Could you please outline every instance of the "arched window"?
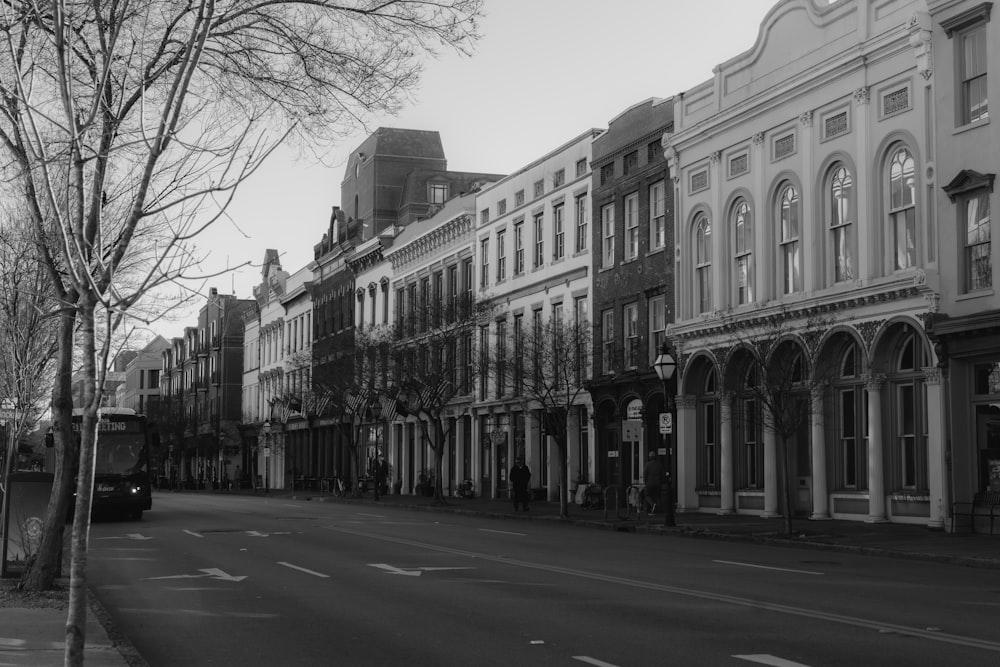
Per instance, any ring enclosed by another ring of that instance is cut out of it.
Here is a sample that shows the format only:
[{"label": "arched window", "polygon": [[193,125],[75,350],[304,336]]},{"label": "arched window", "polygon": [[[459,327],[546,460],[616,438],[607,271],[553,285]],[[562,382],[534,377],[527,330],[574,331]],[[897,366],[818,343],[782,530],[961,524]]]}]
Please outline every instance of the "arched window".
[{"label": "arched window", "polygon": [[831,171],[828,186],[828,213],[829,217],[828,226],[830,237],[831,260],[833,265],[833,276],[836,283],[855,279],[854,254],[854,222],[856,209],[853,190],[853,182],[850,172],[842,165],[836,165]]},{"label": "arched window", "polygon": [[800,222],[800,204],[798,194],[794,186],[785,184],[781,189],[778,204],[778,215],[780,222],[780,248],[783,294],[791,294],[802,290],[801,271]]},{"label": "arched window", "polygon": [[712,250],[711,227],[710,221],[706,215],[700,214],[695,222],[695,263],[697,291],[697,313],[708,313],[712,307],[712,287],[711,276]]},{"label": "arched window", "polygon": [[906,147],[900,147],[893,154],[889,164],[888,174],[889,182],[889,226],[892,234],[891,245],[895,270],[910,268],[916,265],[916,227],[915,204],[916,194],[915,163],[912,155]]},{"label": "arched window", "polygon": [[734,249],[734,270],[737,304],[741,305],[751,303],[753,299],[753,278],[752,249],[753,237],[750,208],[747,202],[743,200],[739,200],[733,210],[732,217],[732,226],[734,233],[733,245]]}]

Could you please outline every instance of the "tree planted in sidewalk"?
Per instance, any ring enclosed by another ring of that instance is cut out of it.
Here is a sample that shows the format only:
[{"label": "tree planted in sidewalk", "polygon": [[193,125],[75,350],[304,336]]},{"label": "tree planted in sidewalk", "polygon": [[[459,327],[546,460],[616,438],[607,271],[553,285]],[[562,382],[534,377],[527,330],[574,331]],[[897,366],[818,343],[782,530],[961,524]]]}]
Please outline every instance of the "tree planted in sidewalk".
[{"label": "tree planted in sidewalk", "polygon": [[[418,80],[422,56],[440,46],[467,50],[475,40],[481,0],[406,2],[252,0],[236,2],[162,0],[154,3],[11,0],[0,11],[0,140],[6,178],[24,199],[53,288],[64,314],[53,408],[59,438],[71,442],[69,383],[74,346],[79,350],[83,377],[81,438],[65,662],[82,665],[86,611],[86,561],[98,411],[102,397],[112,332],[151,291],[191,275],[199,259],[191,243],[204,228],[219,219],[236,189],[281,142],[294,135],[320,145],[345,133],[372,112],[394,112]],[[48,530],[62,517],[47,517]]]},{"label": "tree planted in sidewalk", "polygon": [[505,320],[496,327],[485,365],[502,401],[519,407],[522,414],[537,421],[541,437],[554,441],[559,467],[557,480],[561,518],[567,518],[569,507],[569,439],[572,413],[585,404],[586,384],[590,377],[589,356],[591,352],[592,333],[590,321],[566,318],[558,307],[547,319],[535,318],[527,327],[517,318],[508,334]]}]

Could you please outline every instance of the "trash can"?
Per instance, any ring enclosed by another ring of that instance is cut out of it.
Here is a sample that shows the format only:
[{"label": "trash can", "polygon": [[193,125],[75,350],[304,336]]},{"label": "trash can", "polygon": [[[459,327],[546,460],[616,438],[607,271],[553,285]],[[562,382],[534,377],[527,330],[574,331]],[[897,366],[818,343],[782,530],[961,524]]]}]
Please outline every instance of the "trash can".
[{"label": "trash can", "polygon": [[0,575],[6,577],[21,573],[26,569],[30,558],[36,553],[40,544],[44,521],[53,482],[52,473],[22,471],[11,473],[9,480],[9,492],[3,503],[10,505],[6,517],[6,524],[3,528],[3,559]]}]

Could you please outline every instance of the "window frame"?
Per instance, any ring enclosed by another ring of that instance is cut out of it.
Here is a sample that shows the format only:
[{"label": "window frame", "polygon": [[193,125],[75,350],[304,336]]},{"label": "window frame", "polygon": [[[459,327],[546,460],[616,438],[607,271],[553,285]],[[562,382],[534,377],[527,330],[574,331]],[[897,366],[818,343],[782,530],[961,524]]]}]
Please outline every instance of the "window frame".
[{"label": "window frame", "polygon": [[524,250],[524,220],[522,219],[514,223],[514,276],[523,275],[525,271]]},{"label": "window frame", "polygon": [[553,259],[556,261],[563,259],[565,255],[565,226],[564,222],[565,214],[565,205],[560,203],[553,206],[552,210],[553,224]]},{"label": "window frame", "polygon": [[625,254],[622,261],[630,261],[636,259],[639,254],[639,196],[637,191],[626,195],[623,199],[624,231],[624,248]]},{"label": "window frame", "polygon": [[801,292],[803,288],[802,282],[803,270],[801,265],[803,256],[801,240],[802,220],[802,207],[798,189],[793,183],[786,181],[779,186],[776,204],[776,218],[778,222],[778,233],[780,265],[780,283],[782,296],[792,295]]},{"label": "window frame", "polygon": [[532,216],[534,236],[533,267],[535,269],[544,266],[544,212],[539,212]]},{"label": "window frame", "polygon": [[574,200],[575,228],[576,228],[576,243],[575,252],[579,253],[587,250],[588,246],[589,222],[587,212],[587,204],[590,198],[585,194],[577,196]]},{"label": "window frame", "polygon": [[506,280],[506,233],[506,229],[501,229],[496,231],[497,255],[497,261],[496,282],[499,283]]},{"label": "window frame", "polygon": [[615,238],[616,234],[615,225],[615,204],[612,202],[601,206],[602,239],[601,254],[601,268],[607,269],[615,266]]},{"label": "window frame", "polygon": [[712,312],[712,233],[710,217],[704,212],[699,212],[695,217],[693,222],[694,238],[694,263],[695,309],[697,315]]},{"label": "window frame", "polygon": [[[913,270],[918,264],[919,248],[917,230],[917,213],[916,208],[918,196],[916,161],[914,154],[908,145],[899,142],[890,148],[884,173],[886,180],[886,208],[889,261],[893,271]],[[912,240],[912,248],[905,246],[901,248],[913,257],[901,261],[900,250],[900,231],[909,232]],[[894,171],[898,165],[900,172],[899,205],[895,204],[896,194],[894,187]],[[909,169],[912,179],[912,186],[907,189],[903,180],[906,176],[907,162],[911,163]],[[901,195],[909,190],[910,200],[904,202]],[[909,159],[901,161],[896,158],[905,152]]]},{"label": "window frame", "polygon": [[[827,256],[830,261],[829,278],[833,284],[848,282],[855,279],[857,199],[854,193],[854,181],[852,172],[845,163],[838,161],[831,165],[827,173],[824,190],[827,235],[830,250]],[[846,199],[846,207],[840,202]]]},{"label": "window frame", "polygon": [[736,304],[740,306],[753,303],[754,292],[753,285],[753,239],[752,208],[749,203],[743,196],[735,201],[731,210],[731,227],[733,231],[733,273],[735,297]]},{"label": "window frame", "polygon": [[[649,185],[648,189],[649,223],[649,251],[653,252],[665,248],[666,244],[666,185],[665,180],[659,180]],[[660,194],[656,195],[657,189]]]}]

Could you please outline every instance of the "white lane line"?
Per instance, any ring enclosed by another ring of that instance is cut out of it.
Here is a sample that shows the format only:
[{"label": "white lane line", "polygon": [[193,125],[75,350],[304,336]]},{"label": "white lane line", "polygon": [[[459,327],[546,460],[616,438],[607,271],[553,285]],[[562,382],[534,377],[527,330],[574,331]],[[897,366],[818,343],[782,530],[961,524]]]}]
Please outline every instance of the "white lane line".
[{"label": "white lane line", "polygon": [[775,667],[808,667],[808,665],[788,660],[768,654],[756,654],[752,655],[733,655],[734,658],[756,663],[768,665]]},{"label": "white lane line", "polygon": [[491,554],[458,549],[419,541],[376,534],[340,526],[321,526],[326,530],[439,552],[502,564],[509,567],[519,567],[640,589],[681,595],[702,600],[707,600],[774,612],[879,631],[893,631],[903,635],[1000,653],[1000,642],[947,633],[933,632],[920,628],[849,615],[826,612],[816,609],[800,607],[678,586],[673,586],[594,572],[574,569],[546,563],[526,561]]},{"label": "white lane line", "polygon": [[738,566],[787,572],[812,575],[823,576],[825,573],[820,572],[774,567],[760,565],[748,563],[723,560],[713,560],[713,562]]},{"label": "white lane line", "polygon": [[185,530],[182,532],[184,532],[195,537],[202,538],[205,536],[201,534],[190,530]]},{"label": "white lane line", "polygon": [[278,564],[286,567],[306,573],[317,577],[324,578],[329,578],[329,575],[310,570],[302,567],[298,566],[285,562],[278,562]]},{"label": "white lane line", "polygon": [[301,508],[304,507],[303,505],[290,503],[283,503],[282,506],[297,508]]},{"label": "white lane line", "polygon": [[617,665],[603,661],[587,656],[572,656],[574,660],[575,660],[599,667],[617,667]]},{"label": "white lane line", "polygon": [[478,531],[501,534],[520,536],[525,536],[528,534],[517,532],[506,531],[498,530],[486,529],[479,528]]},{"label": "white lane line", "polygon": [[371,517],[378,518],[384,518],[384,515],[373,514],[367,513],[363,513],[359,512],[358,515],[361,516]]}]

